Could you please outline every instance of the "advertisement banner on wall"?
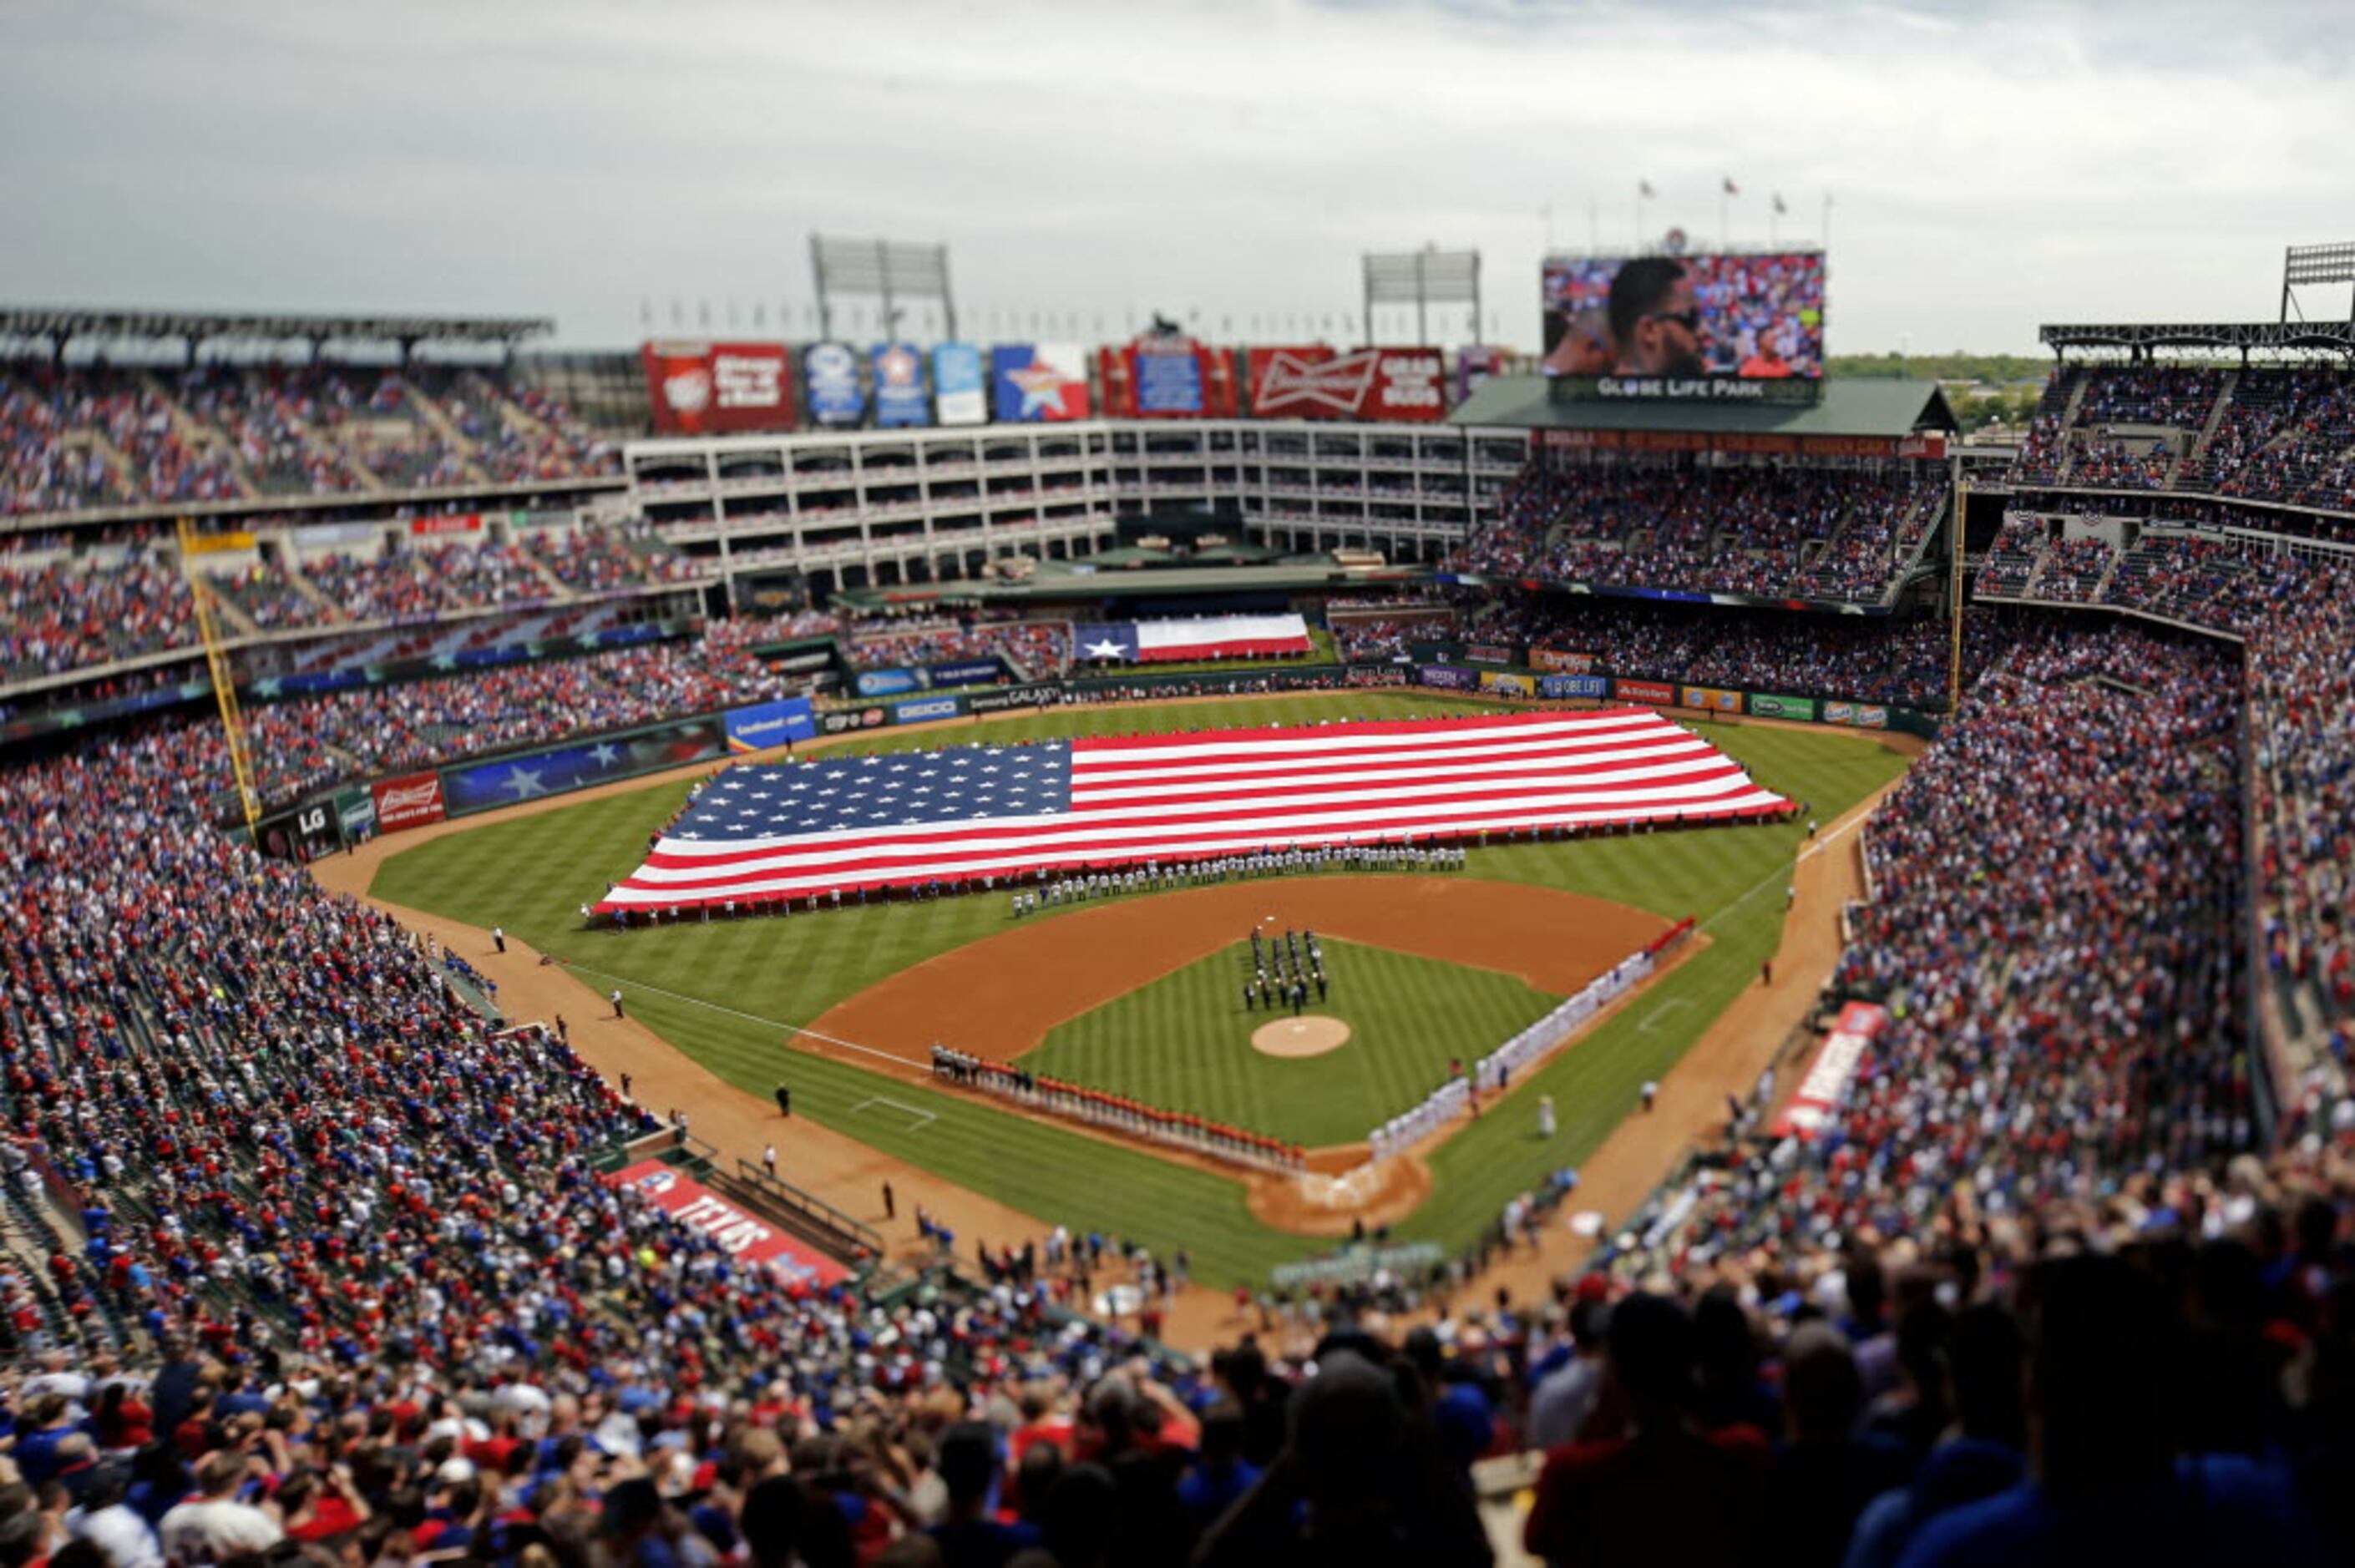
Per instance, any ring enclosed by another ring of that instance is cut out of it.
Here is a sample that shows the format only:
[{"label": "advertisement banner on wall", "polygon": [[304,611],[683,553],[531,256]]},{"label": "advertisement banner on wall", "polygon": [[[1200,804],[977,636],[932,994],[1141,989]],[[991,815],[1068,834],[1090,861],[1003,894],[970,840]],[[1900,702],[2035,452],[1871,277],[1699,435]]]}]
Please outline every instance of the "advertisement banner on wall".
[{"label": "advertisement banner on wall", "polygon": [[307,862],[342,847],[332,802],[320,799],[263,819],[258,823],[257,849],[274,859]]},{"label": "advertisement banner on wall", "polygon": [[661,1160],[648,1158],[602,1178],[611,1186],[632,1189],[652,1205],[688,1229],[702,1233],[735,1262],[760,1266],[798,1293],[810,1287],[827,1288],[847,1278],[847,1269],[832,1259],[800,1245],[773,1225],[742,1210]]},{"label": "advertisement banner on wall", "polygon": [[967,700],[969,710],[976,714],[999,712],[1028,707],[1042,707],[1060,704],[1063,694],[1061,685],[1052,683],[1030,683],[973,694]]},{"label": "advertisement banner on wall", "polygon": [[1886,707],[1875,705],[1859,705],[1856,711],[1855,722],[1859,727],[1883,728],[1889,725],[1889,713]]},{"label": "advertisement banner on wall", "polygon": [[1544,671],[1582,674],[1592,671],[1598,660],[1595,655],[1533,645],[1529,652],[1528,662],[1532,668]]},{"label": "advertisement banner on wall", "polygon": [[956,717],[965,710],[963,699],[954,694],[915,699],[900,703],[892,710],[892,723],[908,724]]},{"label": "advertisement banner on wall", "polygon": [[1527,696],[1537,694],[1537,678],[1531,675],[1493,671],[1483,671],[1477,675],[1480,689],[1508,692]]},{"label": "advertisement banner on wall", "polygon": [[859,374],[858,356],[850,346],[835,341],[809,345],[803,357],[810,418],[820,427],[838,428],[860,424],[865,415],[865,395]]},{"label": "advertisement banner on wall", "polygon": [[378,832],[393,832],[442,821],[446,814],[441,779],[437,774],[426,773],[375,782],[371,787]]},{"label": "advertisement banner on wall", "polygon": [[1477,683],[1477,672],[1444,665],[1423,665],[1420,672],[1421,683],[1428,687],[1465,690],[1474,689]]},{"label": "advertisement banner on wall", "polygon": [[1612,694],[1620,700],[1658,706],[1676,706],[1677,695],[1674,685],[1663,683],[1623,678],[1612,682]]},{"label": "advertisement banner on wall", "polygon": [[1853,725],[1855,721],[1855,706],[1852,703],[1835,701],[1824,704],[1821,712],[1822,721],[1828,724],[1841,725]]},{"label": "advertisement banner on wall", "polygon": [[1323,345],[1296,348],[1252,348],[1246,354],[1246,376],[1252,412],[1259,418],[1278,418],[1437,421],[1444,417],[1444,361],[1440,350],[1418,348],[1366,348],[1343,355]]},{"label": "advertisement banner on wall", "polygon": [[724,726],[717,716],[666,724],[637,734],[543,750],[445,771],[444,783],[449,815],[458,816],[569,791],[663,768],[721,758],[729,753]]},{"label": "advertisement banner on wall", "polygon": [[877,424],[879,428],[928,426],[932,421],[931,405],[927,388],[923,355],[913,344],[892,343],[877,346],[871,355]]},{"label": "advertisement banner on wall", "polygon": [[821,734],[832,735],[848,733],[879,727],[889,721],[889,711],[879,705],[864,707],[826,711],[815,715]]},{"label": "advertisement banner on wall", "polygon": [[1748,712],[1754,716],[1780,718],[1813,722],[1817,715],[1817,704],[1813,699],[1753,693],[1748,699]]},{"label": "advertisement banner on wall", "polygon": [[1539,678],[1540,694],[1547,696],[1603,698],[1609,694],[1609,682],[1604,677],[1582,674],[1550,674]]},{"label": "advertisement banner on wall", "polygon": [[986,423],[989,416],[983,361],[978,346],[964,343],[946,343],[936,345],[932,353],[932,378],[938,422],[947,427]]},{"label": "advertisement banner on wall", "polygon": [[788,741],[810,738],[815,734],[812,705],[806,697],[769,701],[730,710],[723,716],[730,751],[746,753],[785,745]]},{"label": "advertisement banner on wall", "polygon": [[790,349],[780,344],[651,342],[642,345],[641,357],[655,432],[660,435],[687,435],[788,429],[796,423]]},{"label": "advertisement banner on wall", "polygon": [[922,689],[925,683],[920,672],[903,667],[858,672],[855,679],[854,689],[858,696],[874,697],[913,692]]},{"label": "advertisement banner on wall", "polygon": [[423,536],[481,532],[485,524],[484,515],[478,512],[416,517],[410,520],[410,533],[414,536]]},{"label": "advertisement banner on wall", "polygon": [[1742,705],[1742,693],[1691,685],[1682,687],[1682,706],[1721,713],[1740,714]]},{"label": "advertisement banner on wall", "polygon": [[1881,1005],[1851,1001],[1843,1006],[1833,1029],[1826,1037],[1774,1128],[1774,1137],[1812,1136],[1831,1126],[1854,1078],[1863,1054],[1886,1024],[1890,1014]]},{"label": "advertisement banner on wall", "polygon": [[372,790],[363,785],[340,789],[335,798],[336,812],[346,840],[361,839],[374,832],[377,826],[376,802]]},{"label": "advertisement banner on wall", "polygon": [[1516,649],[1502,645],[1472,643],[1464,645],[1462,655],[1467,662],[1497,664],[1512,664],[1515,661]]},{"label": "advertisement banner on wall", "polygon": [[1081,345],[1071,344],[996,345],[990,354],[995,418],[1001,422],[1060,422],[1087,418],[1091,409],[1086,354]]},{"label": "advertisement banner on wall", "polygon": [[1203,370],[1199,348],[1189,338],[1166,342],[1141,340],[1126,351],[1131,368],[1135,413],[1141,418],[1199,417],[1207,410]]},{"label": "advertisement banner on wall", "polygon": [[1003,666],[996,657],[988,659],[932,664],[924,667],[923,673],[932,686],[952,686],[995,681],[1004,673]]}]

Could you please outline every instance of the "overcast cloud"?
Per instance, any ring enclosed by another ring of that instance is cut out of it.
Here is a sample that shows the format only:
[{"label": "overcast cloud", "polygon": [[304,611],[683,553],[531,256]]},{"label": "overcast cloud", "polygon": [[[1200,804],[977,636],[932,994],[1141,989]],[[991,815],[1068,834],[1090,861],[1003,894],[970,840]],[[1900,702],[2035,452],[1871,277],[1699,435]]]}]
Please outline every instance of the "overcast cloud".
[{"label": "overcast cloud", "polygon": [[1732,237],[1764,241],[1770,193],[1784,194],[1783,238],[1817,238],[1830,192],[1832,350],[2030,350],[2043,320],[2269,318],[2286,242],[2355,238],[2354,106],[2341,7],[1990,5],[1508,5],[1500,0],[1275,0],[803,4],[225,0],[194,5],[0,0],[0,301],[552,313],[567,344],[619,345],[642,337],[641,301],[667,331],[672,299],[738,314],[806,337],[810,232],[949,241],[967,336],[1124,334],[1132,316],[1160,309],[1218,338],[1273,337],[1357,306],[1359,253],[1434,242],[1482,251],[1489,312],[1503,342],[1534,344],[1537,263],[1549,232],[1562,249],[1633,240],[1636,180],[1657,186],[1646,228],[1718,234],[1720,179],[1732,176]]}]

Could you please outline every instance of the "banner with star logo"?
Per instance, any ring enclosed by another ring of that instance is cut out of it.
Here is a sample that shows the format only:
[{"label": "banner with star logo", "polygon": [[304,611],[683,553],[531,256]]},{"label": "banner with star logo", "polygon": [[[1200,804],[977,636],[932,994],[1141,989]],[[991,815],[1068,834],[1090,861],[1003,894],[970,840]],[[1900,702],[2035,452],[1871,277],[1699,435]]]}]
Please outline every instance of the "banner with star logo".
[{"label": "banner with star logo", "polygon": [[448,816],[460,816],[728,755],[729,747],[723,720],[711,716],[658,726],[645,730],[522,754],[444,771]]},{"label": "banner with star logo", "polygon": [[1000,422],[1058,422],[1086,419],[1092,409],[1085,348],[1077,344],[998,344],[990,351],[996,418]]},{"label": "banner with star logo", "polygon": [[913,344],[894,342],[879,345],[871,352],[877,427],[881,428],[928,426],[932,421],[926,382],[924,357]]}]

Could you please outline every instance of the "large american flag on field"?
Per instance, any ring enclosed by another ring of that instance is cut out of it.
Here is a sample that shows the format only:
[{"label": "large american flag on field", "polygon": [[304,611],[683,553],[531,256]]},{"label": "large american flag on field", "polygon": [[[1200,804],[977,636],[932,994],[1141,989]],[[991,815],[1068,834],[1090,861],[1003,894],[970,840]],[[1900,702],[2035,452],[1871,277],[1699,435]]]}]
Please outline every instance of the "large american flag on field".
[{"label": "large american flag on field", "polygon": [[1708,742],[1645,708],[1582,713],[1541,712],[1429,721],[1344,722],[1320,726],[950,747],[937,751],[741,765],[722,774],[660,839],[645,862],[597,907],[647,910],[982,879],[1034,881],[1039,869],[1069,872],[1328,844],[1440,841],[1491,831],[1777,813],[1788,806]]}]

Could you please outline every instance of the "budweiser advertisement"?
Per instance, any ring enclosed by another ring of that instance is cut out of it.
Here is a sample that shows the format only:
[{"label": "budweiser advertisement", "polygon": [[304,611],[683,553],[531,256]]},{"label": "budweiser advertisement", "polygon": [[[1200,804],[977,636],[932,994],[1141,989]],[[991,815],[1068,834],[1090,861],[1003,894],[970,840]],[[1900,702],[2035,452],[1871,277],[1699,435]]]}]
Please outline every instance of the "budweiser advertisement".
[{"label": "budweiser advertisement", "polygon": [[371,787],[378,832],[391,832],[442,821],[446,813],[440,775],[427,773],[377,782]]},{"label": "budweiser advertisement", "polygon": [[796,423],[792,351],[783,344],[695,342],[649,342],[642,346],[641,356],[655,431],[665,436],[789,429]]},{"label": "budweiser advertisement", "polygon": [[1440,350],[1430,348],[1363,348],[1344,355],[1322,344],[1305,347],[1250,349],[1246,357],[1246,378],[1252,414],[1266,418],[1437,421],[1444,417],[1445,361]]}]

